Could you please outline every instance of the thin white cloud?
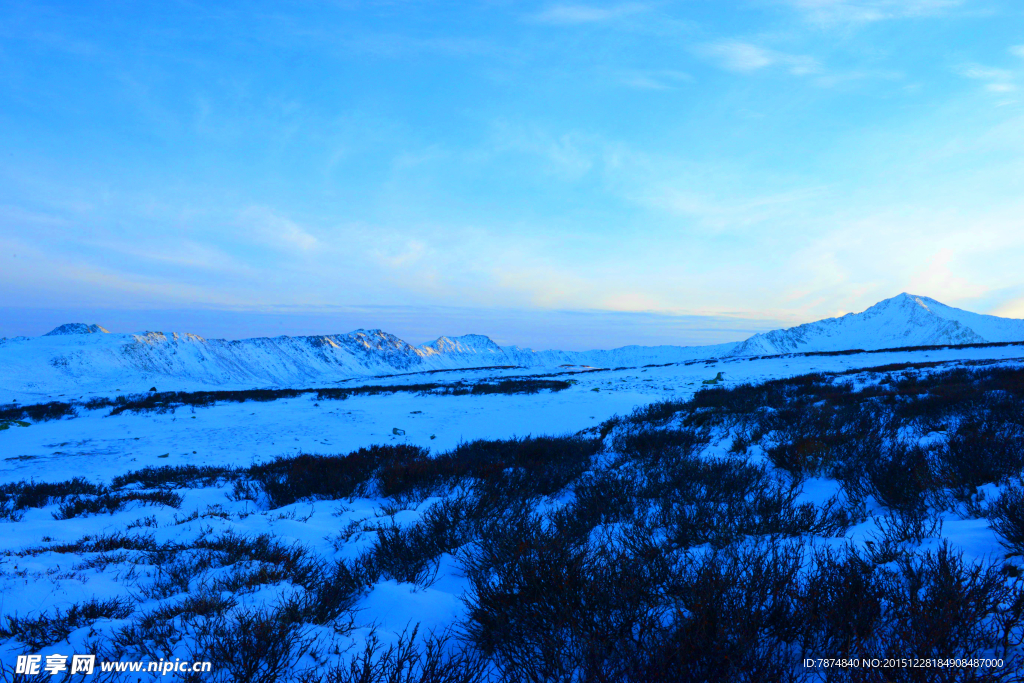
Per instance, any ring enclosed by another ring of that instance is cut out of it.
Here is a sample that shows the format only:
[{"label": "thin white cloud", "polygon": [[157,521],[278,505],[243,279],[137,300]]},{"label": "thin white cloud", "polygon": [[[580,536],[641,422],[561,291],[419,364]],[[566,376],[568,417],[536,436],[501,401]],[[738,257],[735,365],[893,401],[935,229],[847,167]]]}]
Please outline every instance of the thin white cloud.
[{"label": "thin white cloud", "polygon": [[823,195],[825,188],[811,187],[754,196],[718,196],[707,188],[692,189],[692,181],[688,179],[677,181],[643,190],[633,197],[634,201],[657,211],[680,217],[693,218],[708,234],[721,234],[744,231],[749,228],[775,220],[784,220],[800,207]]},{"label": "thin white cloud", "polygon": [[492,143],[496,152],[516,152],[536,156],[545,160],[546,170],[556,176],[569,181],[578,180],[587,175],[594,167],[600,155],[595,151],[596,141],[590,137],[574,132],[553,135],[542,129],[500,121],[495,124]]},{"label": "thin white cloud", "polygon": [[699,50],[703,55],[716,61],[727,70],[744,73],[749,73],[775,66],[784,68],[794,75],[809,75],[821,72],[820,64],[813,58],[808,56],[787,54],[742,41],[726,40],[702,46]]},{"label": "thin white cloud", "polygon": [[253,206],[244,210],[239,217],[239,222],[252,236],[273,247],[302,251],[310,250],[318,246],[319,241],[295,222],[287,217],[278,214],[269,208],[261,206]]},{"label": "thin white cloud", "polygon": [[775,60],[768,51],[751,44],[736,42],[724,42],[706,47],[706,52],[710,55],[718,57],[725,68],[736,71],[754,71],[772,65]]},{"label": "thin white cloud", "polygon": [[640,3],[626,3],[608,7],[577,4],[565,4],[552,6],[532,16],[532,20],[541,23],[561,25],[573,25],[603,23],[644,12],[649,9],[647,5]]},{"label": "thin white cloud", "polygon": [[1012,55],[1022,58],[1024,58],[1024,45],[1018,45],[1010,47],[1009,51]]},{"label": "thin white cloud", "polygon": [[835,24],[861,24],[893,19],[923,17],[940,15],[963,5],[965,0],[781,0],[786,4],[804,14],[807,19],[815,23],[828,25]]},{"label": "thin white cloud", "polygon": [[989,81],[998,80],[1009,80],[1014,76],[1009,70],[987,67],[975,64],[967,64],[957,67],[956,71],[962,76],[972,79]]},{"label": "thin white cloud", "polygon": [[986,82],[985,88],[991,92],[1004,93],[1016,91],[1016,86],[1013,82],[1015,74],[1010,70],[988,67],[976,64],[964,64],[955,68],[956,73],[966,78]]},{"label": "thin white cloud", "polygon": [[655,71],[626,71],[619,74],[619,82],[628,87],[643,90],[675,90],[681,83],[692,81],[692,77],[688,73],[672,70],[659,70]]},{"label": "thin white cloud", "polygon": [[370,248],[370,254],[381,264],[391,269],[402,269],[421,262],[431,255],[437,255],[424,240],[416,239],[407,239],[400,243],[383,245],[378,248]]}]

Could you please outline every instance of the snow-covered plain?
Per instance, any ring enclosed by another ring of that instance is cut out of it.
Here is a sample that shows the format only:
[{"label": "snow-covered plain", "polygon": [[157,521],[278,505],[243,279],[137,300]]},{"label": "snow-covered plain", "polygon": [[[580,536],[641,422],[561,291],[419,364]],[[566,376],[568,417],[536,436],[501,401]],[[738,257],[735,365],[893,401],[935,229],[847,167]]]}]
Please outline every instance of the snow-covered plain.
[{"label": "snow-covered plain", "polygon": [[[78,475],[102,482],[133,468],[170,465],[245,465],[299,453],[344,453],[376,443],[409,443],[443,452],[464,441],[533,435],[575,433],[643,405],[664,400],[687,400],[721,370],[726,386],[819,372],[837,372],[896,363],[920,363],[1018,359],[1024,357],[1024,345],[1015,346],[818,356],[793,355],[765,358],[730,358],[664,366],[583,371],[564,367],[556,377],[571,378],[578,383],[566,391],[523,395],[439,396],[401,393],[318,402],[313,395],[270,402],[224,403],[211,408],[179,409],[173,413],[125,413],[111,417],[107,410],[81,411],[79,418],[38,423],[31,428],[4,431],[0,443],[0,484],[22,480],[61,481]],[[374,385],[400,385],[435,381],[472,383],[530,374],[527,368],[511,368],[505,371],[473,370],[429,374],[415,373],[373,379]],[[86,396],[118,395],[114,392],[98,392]],[[392,434],[395,427],[406,432],[402,437]],[[350,380],[344,386],[359,386],[360,380]]]},{"label": "snow-covered plain", "polygon": [[[993,361],[1010,367],[1024,364],[1024,347],[1005,347],[724,360],[656,367],[639,367],[564,375],[578,382],[568,390],[527,395],[439,396],[408,393],[317,401],[311,396],[267,402],[230,403],[163,413],[107,415],[108,410],[79,411],[81,416],[0,431],[0,483],[61,481],[80,476],[97,483],[109,483],[114,476],[149,466],[211,465],[242,466],[300,453],[344,453],[372,444],[404,442],[444,452],[465,441],[588,431],[615,415],[626,415],[635,407],[666,399],[687,399],[721,371],[727,386],[815,372],[838,372],[893,363],[942,363],[939,369],[970,361]],[[183,542],[229,532],[246,536],[268,534],[287,544],[298,543],[324,559],[355,558],[372,544],[377,526],[413,524],[436,499],[398,504],[378,496],[300,502],[271,510],[251,500],[237,500],[229,483],[178,490],[183,499],[178,508],[132,504],[119,512],[54,520],[55,504],[27,510],[22,519],[0,521],[0,618],[47,614],[93,598],[131,599],[135,615],[153,610],[172,600],[147,597],[141,587],[159,578],[151,568],[120,557],[109,564],[89,562],[101,553],[47,552],[46,547],[119,533],[146,535],[158,543]],[[309,632],[318,645],[295,663],[297,667],[323,667],[358,652],[372,632],[389,644],[415,624],[424,632],[444,629],[465,619],[467,582],[455,557],[446,554],[438,560],[436,581],[427,586],[382,579],[363,593],[352,614],[354,628],[341,633],[321,625]],[[941,533],[971,560],[1001,555],[1003,551],[987,521],[946,513]],[[127,619],[104,619],[75,630],[43,652],[86,652],[97,639],[129,624]],[[286,581],[235,594],[239,607],[266,607],[295,589]],[[523,369],[446,372],[443,381],[473,381],[523,374]],[[803,483],[802,499],[820,504],[838,490],[834,481],[810,480]],[[829,543],[863,542],[875,528],[869,519]],[[8,668],[26,647],[13,638],[4,643],[0,659]],[[727,437],[704,453],[709,458],[724,456],[730,441]],[[193,656],[187,638],[170,648],[180,657]],[[400,384],[424,379],[412,374],[377,380]],[[877,505],[868,511],[872,516],[884,513]]]}]

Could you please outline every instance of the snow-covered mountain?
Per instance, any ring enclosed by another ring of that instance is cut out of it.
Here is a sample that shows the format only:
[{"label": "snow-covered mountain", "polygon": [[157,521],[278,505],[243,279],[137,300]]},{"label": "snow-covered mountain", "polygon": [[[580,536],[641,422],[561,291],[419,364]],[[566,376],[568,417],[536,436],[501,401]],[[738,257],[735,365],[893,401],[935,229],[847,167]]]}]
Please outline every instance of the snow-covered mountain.
[{"label": "snow-covered mountain", "polygon": [[441,337],[433,342],[417,347],[425,355],[425,359],[445,358],[446,367],[480,367],[488,365],[516,365],[526,367],[551,367],[565,365],[576,365],[602,367],[632,366],[686,361],[724,356],[735,347],[736,343],[688,347],[667,345],[650,347],[633,345],[609,350],[571,351],[548,350],[540,351],[514,346],[501,347],[485,335],[466,335],[458,337]]},{"label": "snow-covered mountain", "polygon": [[612,367],[660,364],[730,356],[771,355],[785,353],[1024,340],[1024,321],[973,313],[950,307],[928,298],[901,294],[859,313],[755,335],[745,341],[709,346],[636,346],[580,352],[551,350],[539,351],[513,346],[501,346],[484,335],[447,336],[417,347],[381,330],[358,330],[349,334],[233,340],[208,339],[192,334],[149,332],[137,334],[111,334],[98,325],[66,324],[41,337],[0,340],[0,391],[40,395],[92,391],[143,391],[153,384],[162,390],[208,387],[309,386],[357,377],[432,370],[508,365],[536,368],[557,368],[562,365]]},{"label": "snow-covered mountain", "polygon": [[108,333],[108,330],[96,324],[74,323],[70,323],[61,325],[43,336],[60,336],[80,334]]},{"label": "snow-covered mountain", "polygon": [[208,339],[192,334],[149,332],[134,334],[108,333],[98,325],[66,324],[41,337],[0,340],[0,391],[33,394],[94,391],[143,391],[151,385],[168,390],[207,387],[308,386],[351,378],[419,371],[508,365],[530,367],[555,367],[566,364],[612,366],[675,362],[723,355],[735,344],[701,347],[635,347],[593,352],[535,351],[518,347],[502,347],[486,336],[443,337],[418,347],[382,330],[360,330],[342,335],[260,338],[237,340]]},{"label": "snow-covered mountain", "polygon": [[795,352],[830,351],[853,349],[871,350],[924,345],[947,345],[1024,340],[1024,321],[974,313],[951,307],[930,298],[903,293],[895,297],[884,300],[861,312],[755,335],[735,347],[729,355],[766,355]]}]

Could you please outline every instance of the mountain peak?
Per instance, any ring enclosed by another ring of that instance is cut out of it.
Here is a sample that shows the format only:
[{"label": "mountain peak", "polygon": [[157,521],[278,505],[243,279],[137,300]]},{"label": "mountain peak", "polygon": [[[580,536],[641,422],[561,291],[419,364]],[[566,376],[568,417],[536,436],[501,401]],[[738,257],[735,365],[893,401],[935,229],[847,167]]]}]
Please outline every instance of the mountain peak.
[{"label": "mountain peak", "polygon": [[934,299],[905,292],[881,301],[861,312],[755,335],[738,345],[731,355],[756,355],[811,351],[833,351],[855,349],[868,350],[914,346],[947,345],[1024,340],[1024,321],[974,313],[946,305]]},{"label": "mountain peak", "polygon": [[438,353],[500,353],[504,350],[491,339],[485,335],[472,334],[453,337],[442,336],[433,341],[418,347],[424,351]]},{"label": "mountain peak", "polygon": [[109,331],[96,324],[74,323],[67,323],[59,326],[43,336],[57,336],[83,334],[104,333]]},{"label": "mountain peak", "polygon": [[938,303],[933,299],[904,292],[895,296],[884,299],[867,308],[864,312],[872,310],[883,310],[895,308],[920,307],[927,309],[930,304]]}]

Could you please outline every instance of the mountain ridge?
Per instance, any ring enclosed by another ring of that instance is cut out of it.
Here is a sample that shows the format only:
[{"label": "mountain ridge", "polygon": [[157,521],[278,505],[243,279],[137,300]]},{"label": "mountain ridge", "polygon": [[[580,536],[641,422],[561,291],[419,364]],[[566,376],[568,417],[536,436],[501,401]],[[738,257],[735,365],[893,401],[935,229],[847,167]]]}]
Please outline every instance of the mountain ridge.
[{"label": "mountain ridge", "polygon": [[156,383],[168,388],[206,386],[280,386],[328,383],[354,378],[410,372],[505,365],[531,367],[586,366],[612,367],[660,364],[716,358],[855,349],[867,350],[928,345],[949,345],[1024,340],[1024,320],[1000,318],[954,308],[930,298],[903,293],[875,304],[864,311],[754,335],[743,341],[707,346],[627,346],[614,349],[584,351],[534,350],[517,346],[501,346],[485,335],[443,336],[417,347],[381,329],[361,329],[343,334],[265,337],[236,340],[209,339],[190,333],[143,332],[131,334],[111,333],[96,324],[68,323],[40,337],[0,340],[0,389],[33,392],[122,388],[135,391]]},{"label": "mountain ridge", "polygon": [[42,336],[61,336],[77,334],[110,333],[104,328],[96,324],[76,323],[68,323],[60,326]]}]

